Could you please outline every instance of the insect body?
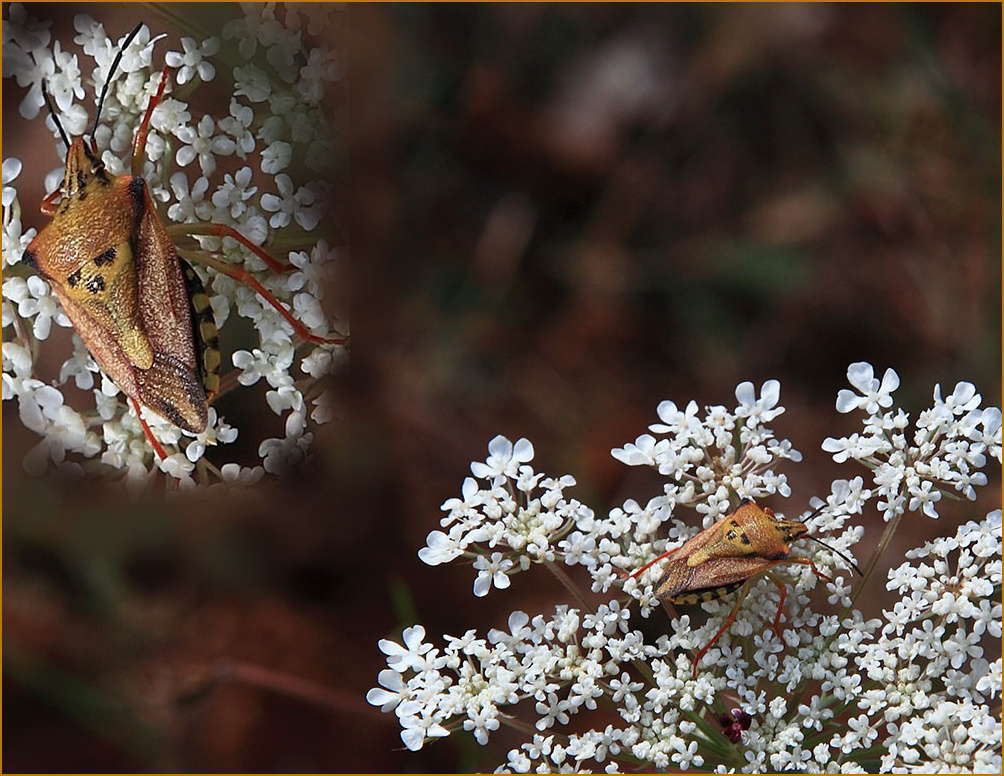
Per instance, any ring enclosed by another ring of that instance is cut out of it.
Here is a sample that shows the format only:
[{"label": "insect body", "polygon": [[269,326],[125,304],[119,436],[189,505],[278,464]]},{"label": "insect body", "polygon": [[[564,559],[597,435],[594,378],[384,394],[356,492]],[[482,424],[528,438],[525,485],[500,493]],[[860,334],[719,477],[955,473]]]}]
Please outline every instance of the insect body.
[{"label": "insect body", "polygon": [[[749,499],[743,499],[736,510],[675,549],[671,550],[636,573],[669,556],[662,574],[655,587],[655,594],[658,599],[675,604],[691,604],[718,599],[746,585],[755,577],[782,563],[797,563],[809,565],[817,576],[828,581],[833,580],[820,572],[809,558],[790,556],[790,545],[798,538],[806,536],[808,529],[804,523],[780,519],[768,508],[762,508]],[[698,652],[694,661],[694,675],[701,657],[715,643],[734,621],[740,604],[748,591],[747,587],[722,627],[711,641]],[[774,579],[782,594],[774,626],[777,631],[786,594],[783,584]]]},{"label": "insect body", "polygon": [[218,382],[219,355],[214,356],[216,370],[207,371],[202,360],[206,347],[216,351],[216,325],[194,322],[190,292],[174,245],[157,216],[145,180],[129,174],[112,176],[82,138],[76,138],[69,148],[62,197],[49,222],[28,246],[24,257],[50,284],[80,336],[100,367],[128,397],[158,412],[186,431],[197,433],[205,430],[212,387],[207,390],[205,377],[209,376],[211,386]]},{"label": "insect body", "polygon": [[[151,99],[133,142],[131,174],[113,175],[104,167],[93,139],[107,87],[125,50],[141,28],[141,24],[128,36],[113,63],[101,95],[89,144],[82,136],[70,141],[49,108],[68,149],[64,181],[58,193],[43,200],[42,212],[52,218],[27,247],[24,257],[48,282],[98,365],[136,405],[145,405],[189,433],[199,433],[207,429],[209,404],[218,390],[220,361],[216,327],[200,278],[180,256],[173,237],[185,235],[231,236],[280,272],[294,269],[275,260],[231,227],[219,224],[162,224],[141,173],[152,112],[163,96],[170,70],[164,69],[157,93]],[[339,342],[312,335],[247,272],[200,252],[180,251],[189,259],[200,261],[252,287],[290,322],[299,337],[318,343]],[[167,457],[135,406],[136,412],[157,455]]]}]

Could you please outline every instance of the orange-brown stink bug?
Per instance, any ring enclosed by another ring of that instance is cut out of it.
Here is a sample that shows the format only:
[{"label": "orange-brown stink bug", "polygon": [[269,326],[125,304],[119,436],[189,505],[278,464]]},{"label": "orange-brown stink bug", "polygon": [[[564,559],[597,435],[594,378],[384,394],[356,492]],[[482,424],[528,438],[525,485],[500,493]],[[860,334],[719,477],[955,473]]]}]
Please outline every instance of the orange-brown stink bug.
[{"label": "orange-brown stink bug", "polygon": [[[694,676],[701,657],[725,632],[736,618],[740,606],[755,578],[782,563],[797,563],[810,566],[817,576],[831,582],[831,578],[820,572],[809,558],[790,556],[790,546],[796,539],[803,537],[820,540],[807,536],[808,528],[804,523],[777,518],[770,508],[762,508],[749,498],[742,500],[736,510],[676,548],[665,553],[639,570],[636,575],[668,556],[662,575],[655,586],[655,594],[658,599],[675,604],[691,604],[718,599],[746,586],[725,622],[713,638],[694,657]],[[786,590],[781,582],[772,578],[780,590],[781,596],[773,627],[778,631]]]},{"label": "orange-brown stink bug", "polygon": [[248,273],[200,251],[178,249],[173,239],[183,236],[208,235],[232,237],[280,273],[294,269],[277,261],[230,226],[212,223],[163,225],[141,173],[151,118],[164,93],[171,69],[164,69],[156,94],[150,99],[132,145],[131,174],[111,175],[101,160],[95,139],[105,95],[123,54],[142,28],[139,24],[119,48],[101,92],[89,141],[80,136],[71,141],[60,125],[43,83],[43,95],[68,151],[62,188],[42,202],[42,212],[52,218],[26,248],[23,258],[47,280],[97,364],[130,399],[156,454],[164,460],[166,453],[141,417],[139,404],[149,408],[186,431],[197,434],[207,427],[209,405],[218,390],[220,358],[212,312],[200,279],[185,260],[202,262],[252,287],[290,323],[298,337],[318,343],[343,343],[313,335]]}]

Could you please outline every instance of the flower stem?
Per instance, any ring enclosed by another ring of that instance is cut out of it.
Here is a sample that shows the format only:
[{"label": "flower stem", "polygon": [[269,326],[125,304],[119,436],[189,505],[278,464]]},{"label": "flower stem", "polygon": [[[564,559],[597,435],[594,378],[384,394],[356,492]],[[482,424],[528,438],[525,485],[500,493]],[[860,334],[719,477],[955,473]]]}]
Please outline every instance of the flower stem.
[{"label": "flower stem", "polygon": [[590,611],[593,607],[587,600],[581,590],[567,574],[561,566],[553,561],[545,560],[544,564],[548,569],[562,584],[566,589],[576,600],[585,611]]},{"label": "flower stem", "polygon": [[863,575],[853,592],[848,606],[841,613],[838,619],[842,621],[853,608],[861,593],[869,582],[870,578],[896,531],[905,511],[900,509],[888,524],[875,550],[870,557]]},{"label": "flower stem", "polygon": [[344,713],[371,716],[375,719],[380,717],[380,712],[367,707],[353,694],[327,687],[305,679],[248,662],[224,660],[213,665],[212,678],[218,682],[229,681],[241,683],[332,709]]}]

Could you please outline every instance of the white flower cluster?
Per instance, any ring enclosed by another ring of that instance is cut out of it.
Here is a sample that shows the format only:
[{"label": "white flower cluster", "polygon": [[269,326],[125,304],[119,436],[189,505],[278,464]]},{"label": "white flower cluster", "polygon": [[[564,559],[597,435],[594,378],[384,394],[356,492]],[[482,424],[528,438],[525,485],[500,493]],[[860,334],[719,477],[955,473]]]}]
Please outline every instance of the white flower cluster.
[{"label": "white flower cluster", "polygon": [[566,501],[562,494],[564,488],[574,486],[574,478],[567,476],[558,479],[544,478],[525,463],[533,458],[533,446],[523,438],[515,445],[499,435],[489,443],[489,457],[485,463],[471,463],[472,474],[489,482],[488,488],[480,489],[476,480],[469,477],[463,482],[463,499],[449,499],[441,508],[449,513],[440,523],[449,532],[435,531],[429,534],[426,547],[419,552],[420,558],[430,566],[448,562],[464,554],[475,558],[474,566],[478,573],[474,586],[475,596],[486,596],[493,585],[501,590],[509,586],[509,574],[528,569],[532,563],[552,562],[562,553],[556,545],[557,541],[579,522],[592,520],[592,512],[575,501]]},{"label": "white flower cluster", "polygon": [[[193,115],[186,100],[201,83],[219,78],[211,59],[222,46],[217,38],[181,38],[181,51],[167,51],[164,58],[181,90],[164,98],[152,115],[143,175],[166,223],[189,224],[201,250],[250,273],[315,336],[340,339],[348,336],[347,323],[330,321],[320,306],[327,282],[345,277],[344,254],[332,239],[339,234],[329,195],[338,139],[328,120],[322,98],[345,74],[339,51],[307,41],[323,40],[338,11],[326,6],[281,6],[243,4],[243,16],[224,25],[222,34],[250,60],[233,70],[233,89],[221,116]],[[95,388],[97,366],[76,334],[72,354],[64,362],[58,379],[48,385],[35,377],[38,342],[47,339],[52,325],[71,326],[48,284],[19,262],[36,231],[22,229],[22,210],[12,183],[22,171],[19,159],[3,159],[3,400],[18,398],[23,422],[44,438],[28,459],[33,471],[53,466],[79,473],[99,459],[111,474],[125,471],[132,486],[142,487],[159,468],[184,487],[213,480],[235,483],[254,482],[265,471],[277,474],[307,457],[312,437],[308,422],[323,423],[335,415],[332,398],[318,381],[345,362],[346,348],[333,344],[293,346],[293,327],[255,291],[212,268],[199,266],[218,326],[222,327],[234,311],[254,325],[261,343],[254,350],[231,354],[244,386],[264,377],[269,384],[268,405],[284,422],[284,436],[260,441],[258,466],[212,465],[203,456],[207,446],[231,443],[238,433],[211,410],[208,430],[194,437],[144,409],[144,417],[169,456],[158,462],[131,407],[108,380]],[[3,74],[28,89],[19,109],[25,119],[43,112],[42,83],[46,85],[66,132],[73,138],[89,131],[88,111],[77,101],[109,84],[95,138],[109,171],[118,175],[129,168],[133,136],[162,77],[153,60],[155,38],[144,27],[124,51],[116,74],[109,80],[111,65],[123,43],[108,37],[102,24],[86,15],[75,16],[76,43],[94,63],[86,77],[77,55],[50,38],[50,22],[37,20],[17,3],[8,6],[3,24]],[[275,228],[290,274],[279,274],[233,238],[206,235],[208,221],[233,228],[260,247]],[[71,379],[77,388],[93,393],[94,409],[80,413],[56,396]],[[46,178],[47,191],[56,191],[64,177],[61,166]],[[221,159],[233,170],[213,179]],[[316,178],[293,182],[304,170]]]},{"label": "white flower cluster", "polygon": [[946,399],[942,398],[940,385],[934,388],[934,406],[919,414],[912,436],[909,432],[909,415],[902,409],[893,407],[892,393],[900,384],[895,370],[887,369],[880,383],[870,363],[860,362],[851,365],[847,373],[849,381],[859,393],[842,388],[837,397],[837,411],[847,413],[861,408],[867,413],[862,433],[838,439],[827,438],[822,447],[838,462],[854,459],[863,463],[872,471],[880,508],[887,522],[902,511],[906,502],[909,512],[920,510],[929,517],[938,518],[936,505],[946,489],[958,491],[971,500],[976,498],[975,488],[986,484],[986,475],[979,470],[985,466],[987,453],[1001,462],[1001,411],[997,408],[980,408],[982,398],[971,383],[961,381]]},{"label": "white flower cluster", "polygon": [[[558,605],[551,616],[512,612],[506,631],[492,630],[482,639],[473,629],[435,645],[420,624],[404,630],[403,642],[380,641],[388,665],[366,699],[398,717],[405,746],[416,751],[431,739],[465,729],[484,745],[502,724],[526,731],[528,715],[536,731],[510,753],[498,772],[623,772],[640,767],[748,772],[842,772],[999,769],[1001,727],[987,703],[1000,694],[1001,662],[983,659],[986,642],[1000,637],[1001,605],[990,600],[1001,584],[1000,510],[908,555],[928,562],[891,571],[889,587],[903,597],[891,613],[854,610],[845,559],[864,532],[850,521],[885,494],[866,487],[862,477],[834,481],[827,499],[803,519],[811,536],[825,535],[830,549],[810,545],[815,568],[794,562],[777,566],[774,580],[753,574],[745,596],[703,602],[707,622],[692,626],[692,615],[639,619],[653,611],[658,570],[634,574],[672,542],[675,547],[698,531],[694,517],[701,512],[710,526],[738,497],[788,493],[788,484],[775,466],[801,458],[787,441],[778,441],[765,424],[781,414],[778,383],[769,380],[758,398],[749,382],[737,387],[737,408],[710,407],[700,419],[694,402],[683,411],[666,401],[651,432],[612,454],[627,464],[653,466],[666,478],[662,494],[643,507],[632,501],[602,517],[565,494],[572,477],[549,478],[533,471],[531,443],[494,438],[486,461],[473,463],[461,497],[445,502],[442,526],[418,554],[432,566],[466,557],[476,567],[475,595],[510,586],[510,575],[543,565],[567,584],[578,605]],[[588,572],[593,594],[615,592],[592,603],[564,568],[579,565]],[[617,714],[620,722],[591,730],[579,716],[602,707]],[[977,411],[971,397],[961,388],[951,409],[941,412],[955,418]],[[809,595],[822,579],[826,597]],[[697,670],[693,655],[710,645]]]},{"label": "white flower cluster", "polygon": [[884,612],[885,621],[878,639],[847,650],[866,678],[858,704],[872,729],[887,728],[881,770],[888,771],[905,764],[911,771],[933,773],[998,773],[1001,766],[1001,734],[1000,704],[1002,664],[999,654],[992,663],[984,658],[984,638],[989,635],[1000,649],[1002,608],[998,597],[1001,586],[1001,509],[996,509],[979,522],[972,521],[960,526],[954,536],[939,538],[905,554],[918,564],[907,562],[889,571],[887,588],[902,596],[891,611]]},{"label": "white flower cluster", "polygon": [[628,465],[649,465],[671,480],[664,487],[668,506],[700,500],[704,503],[697,510],[709,515],[708,525],[728,510],[729,491],[752,496],[777,493],[786,497],[791,493],[784,475],[775,473],[773,468],[780,459],[801,460],[801,454],[786,440],[777,441],[766,424],[783,413],[785,408],[778,406],[781,384],[776,380],[768,380],[762,387],[759,400],[752,383],[744,382],[737,387],[735,395],[739,403],[732,413],[723,406],[706,407],[704,419],[698,417],[698,404],[692,400],[682,412],[672,401],[662,402],[656,410],[662,423],[649,426],[652,433],[669,435],[658,440],[650,434],[643,435],[634,442],[611,452],[615,458]]}]

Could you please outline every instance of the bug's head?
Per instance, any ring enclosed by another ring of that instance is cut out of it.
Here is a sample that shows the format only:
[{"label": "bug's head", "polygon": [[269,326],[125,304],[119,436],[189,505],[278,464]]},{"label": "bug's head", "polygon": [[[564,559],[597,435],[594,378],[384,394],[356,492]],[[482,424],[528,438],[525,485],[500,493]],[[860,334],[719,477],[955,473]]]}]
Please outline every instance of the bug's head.
[{"label": "bug's head", "polygon": [[775,520],[777,529],[785,545],[789,546],[796,540],[802,537],[809,539],[821,545],[842,558],[861,576],[862,572],[850,557],[815,537],[808,534],[808,527],[805,523],[777,518],[769,507],[763,510]]},{"label": "bug's head", "polygon": [[750,516],[749,521],[756,525],[758,521],[764,520],[769,521],[760,524],[765,525],[771,525],[771,529],[782,542],[786,546],[807,533],[808,528],[803,522],[791,521],[777,517],[774,511],[769,507],[761,507],[748,498],[743,498],[735,514],[739,514],[741,509]]},{"label": "bug's head", "polygon": [[76,198],[87,186],[88,182],[96,178],[107,182],[104,165],[97,153],[92,141],[90,145],[83,137],[77,137],[70,143],[67,154],[64,181],[62,187],[63,198]]},{"label": "bug's head", "polygon": [[771,515],[775,520],[777,525],[777,529],[780,533],[784,543],[789,545],[799,538],[807,534],[808,528],[804,523],[777,518],[771,511]]}]

